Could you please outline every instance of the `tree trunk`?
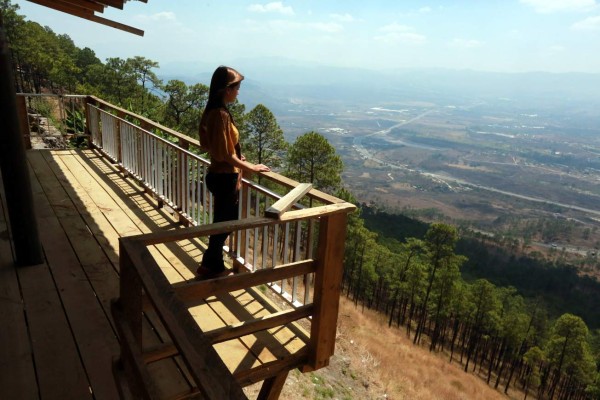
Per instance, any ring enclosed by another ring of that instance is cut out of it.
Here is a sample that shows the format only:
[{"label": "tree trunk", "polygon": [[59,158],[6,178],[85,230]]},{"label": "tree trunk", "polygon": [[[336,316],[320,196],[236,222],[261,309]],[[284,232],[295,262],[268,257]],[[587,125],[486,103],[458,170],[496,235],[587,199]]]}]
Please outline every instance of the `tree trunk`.
[{"label": "tree trunk", "polygon": [[451,341],[451,351],[450,358],[449,362],[451,363],[453,359],[453,356],[455,344],[456,339],[458,335],[458,331],[460,326],[459,318],[455,318],[454,323],[452,340]]},{"label": "tree trunk", "polygon": [[397,299],[398,293],[398,289],[396,289],[393,300],[392,301],[391,310],[389,314],[388,328],[389,327],[391,327],[393,320],[396,303],[399,300]]}]

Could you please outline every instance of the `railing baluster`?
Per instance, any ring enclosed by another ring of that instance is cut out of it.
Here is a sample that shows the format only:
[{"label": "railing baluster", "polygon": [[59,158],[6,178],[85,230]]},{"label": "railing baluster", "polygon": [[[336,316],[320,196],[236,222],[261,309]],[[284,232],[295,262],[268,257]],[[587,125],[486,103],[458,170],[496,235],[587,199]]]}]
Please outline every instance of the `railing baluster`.
[{"label": "railing baluster", "polygon": [[[307,244],[307,251],[306,258],[313,258],[313,240],[312,240],[314,229],[314,219],[310,219],[308,222],[307,237],[307,241],[305,241]],[[309,303],[309,299],[310,287],[312,278],[312,274],[308,274],[310,275],[305,276],[304,280],[305,286],[304,301],[305,305]]]},{"label": "railing baluster", "polygon": [[[246,187],[246,206],[245,217],[250,217],[252,213],[252,195],[253,189],[247,186]],[[242,256],[247,262],[247,259],[249,254],[249,249],[251,230],[247,229],[244,235],[244,246]]]},{"label": "railing baluster", "polygon": [[189,216],[190,214],[189,206],[190,186],[189,166],[187,157],[186,153],[180,153],[179,155],[182,159],[183,166],[180,181],[178,186],[180,187],[182,192],[181,195],[182,202],[181,206],[183,211]]},{"label": "railing baluster", "polygon": [[[259,234],[259,230],[258,228],[254,228],[254,234],[253,255],[252,264],[253,268],[251,269],[255,270],[258,262],[259,248],[259,242],[258,238]],[[260,199],[259,192],[254,190],[255,194],[255,216],[259,216],[260,206]]]},{"label": "railing baluster", "polygon": [[201,212],[203,211],[201,206],[202,192],[202,184],[201,177],[202,165],[197,161],[195,162],[196,168],[196,197],[195,195],[196,203],[196,212],[194,217],[194,221],[196,224],[200,224],[201,218]]},{"label": "railing baluster", "polygon": [[[173,193],[171,190],[173,179],[173,170],[171,167],[171,158],[169,152],[165,151],[165,146],[163,142],[157,142],[160,148],[160,152],[162,160],[161,164],[161,174],[159,177],[159,182],[164,182],[162,190],[162,194],[167,204],[173,202],[169,201],[173,198]],[[161,179],[161,175],[165,178]]]},{"label": "railing baluster", "polygon": [[273,246],[272,263],[271,267],[274,268],[276,267],[278,258],[278,245],[279,229],[279,225],[274,225],[273,228],[274,232],[273,237]]},{"label": "railing baluster", "polygon": [[207,224],[210,219],[210,215],[209,213],[213,206],[210,203],[210,196],[207,189],[206,182],[207,166],[203,164],[202,169],[202,206],[203,220],[203,224]]},{"label": "railing baluster", "polygon": [[[284,227],[284,233],[282,245],[283,249],[283,264],[287,264],[289,261],[288,257],[289,229],[289,223],[285,223]],[[282,280],[280,284],[282,293],[284,290],[285,292],[285,280]]]},{"label": "railing baluster", "polygon": [[[262,259],[262,263],[261,268],[263,269],[267,268],[267,259],[269,239],[268,231],[268,227],[264,226],[266,227],[263,227],[263,238]],[[265,208],[266,210],[269,206],[269,199],[265,193]]]},{"label": "railing baluster", "polygon": [[[300,261],[300,253],[301,231],[301,221],[296,221],[295,225],[296,229],[295,228],[294,243],[294,262]],[[295,276],[292,281],[292,302],[297,301],[297,290],[298,278],[299,277]],[[306,286],[305,289],[306,291]]]},{"label": "railing baluster", "polygon": [[155,160],[154,164],[152,165],[153,173],[154,187],[158,197],[162,196],[162,190],[159,184],[158,178],[161,170],[163,169],[161,165],[162,161],[160,158],[159,149],[159,144],[153,137],[152,141],[152,145],[153,155],[152,159]]}]

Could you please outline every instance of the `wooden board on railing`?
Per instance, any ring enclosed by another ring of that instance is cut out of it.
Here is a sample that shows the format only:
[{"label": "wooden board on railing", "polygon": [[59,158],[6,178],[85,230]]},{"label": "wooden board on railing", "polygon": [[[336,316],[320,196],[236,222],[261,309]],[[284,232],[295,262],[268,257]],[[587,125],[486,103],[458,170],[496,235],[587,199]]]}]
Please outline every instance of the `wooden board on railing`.
[{"label": "wooden board on railing", "polygon": [[287,211],[307,193],[312,189],[312,184],[308,183],[302,183],[287,194],[276,202],[270,207],[265,211],[265,216],[272,218],[280,218],[283,213]]}]

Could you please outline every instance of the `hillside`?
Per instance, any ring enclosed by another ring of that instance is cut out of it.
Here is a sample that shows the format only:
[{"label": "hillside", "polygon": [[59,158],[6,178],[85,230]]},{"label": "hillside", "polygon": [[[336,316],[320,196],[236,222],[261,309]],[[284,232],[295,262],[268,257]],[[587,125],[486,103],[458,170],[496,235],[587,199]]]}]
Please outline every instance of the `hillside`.
[{"label": "hillside", "polygon": [[[362,310],[346,298],[342,296],[341,301],[335,354],[329,367],[313,373],[302,374],[295,370],[289,375],[280,399],[285,400],[324,399],[353,399],[368,400],[383,399],[406,400],[503,400],[523,397],[523,393],[513,396],[507,396],[487,385],[485,381],[473,374],[463,372],[461,365],[455,362],[450,364],[447,357],[442,354],[431,353],[425,348],[414,346],[411,340],[405,337],[403,329],[388,328],[384,317],[370,310]],[[247,388],[250,398],[258,393],[259,386]]]},{"label": "hillside", "polygon": [[[466,256],[468,260],[461,270],[461,274],[466,281],[473,281],[481,278],[486,279],[500,287],[513,286],[525,297],[530,299],[542,297],[552,319],[563,313],[569,312],[581,316],[592,329],[600,328],[600,310],[597,306],[600,302],[600,281],[583,274],[564,260],[553,262],[544,258],[505,247],[486,237],[475,238],[463,235],[457,244],[457,253]],[[380,235],[379,241],[393,248],[394,243],[405,241],[409,237],[423,237],[428,225],[421,221],[399,214],[390,213],[363,206],[361,214],[367,227]]]}]

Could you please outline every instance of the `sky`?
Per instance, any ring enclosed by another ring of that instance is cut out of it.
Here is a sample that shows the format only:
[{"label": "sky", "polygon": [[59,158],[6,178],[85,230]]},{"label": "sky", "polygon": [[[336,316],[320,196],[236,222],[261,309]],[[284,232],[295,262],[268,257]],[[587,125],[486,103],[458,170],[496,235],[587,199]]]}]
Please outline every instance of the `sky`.
[{"label": "sky", "polygon": [[24,0],[11,0],[20,6],[19,12],[28,19],[49,27],[56,33],[69,35],[78,47],[90,47],[102,61],[111,56],[126,58],[139,55],[159,62],[161,68],[172,63],[200,63],[208,65],[235,65],[236,60],[255,58],[267,60],[275,57],[288,60],[292,63],[383,70],[402,68],[443,68],[501,72],[577,72],[600,73],[600,0],[437,0],[429,1],[407,0],[290,0],[286,1],[234,0],[227,1],[183,0],[150,0],[146,3],[131,1],[126,3],[123,10],[107,9],[101,16],[142,29],[146,34],[141,37],[46,8]]}]

